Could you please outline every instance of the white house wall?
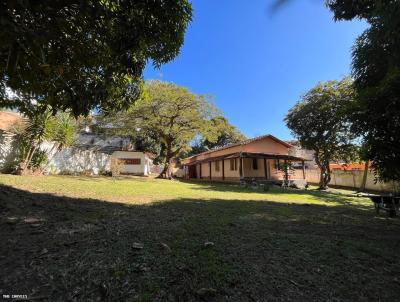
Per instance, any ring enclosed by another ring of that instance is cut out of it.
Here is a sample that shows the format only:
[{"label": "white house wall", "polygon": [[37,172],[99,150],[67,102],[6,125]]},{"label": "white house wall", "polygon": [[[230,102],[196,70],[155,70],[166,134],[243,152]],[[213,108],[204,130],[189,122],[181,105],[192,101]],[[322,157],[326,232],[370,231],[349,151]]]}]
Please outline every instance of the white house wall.
[{"label": "white house wall", "polygon": [[[77,136],[74,147],[65,148],[60,151],[53,150],[52,155],[50,152],[54,144],[51,142],[45,142],[41,144],[40,149],[46,152],[50,160],[44,172],[51,174],[80,174],[82,173],[96,175],[111,171],[111,160],[112,156],[119,158],[132,159],[136,158],[140,160],[140,165],[124,165],[121,172],[123,173],[139,175],[147,175],[151,174],[152,160],[144,152],[120,151],[116,151],[111,155],[106,151],[110,148],[125,148],[130,146],[130,140],[122,137],[105,137],[88,133],[82,133]],[[16,156],[13,144],[13,137],[3,132],[0,135],[0,172],[9,172],[5,170],[15,162]],[[106,152],[101,152],[104,148]]]},{"label": "white house wall", "polygon": [[7,133],[3,132],[0,131],[0,172],[9,172],[6,170],[9,170],[14,162],[15,162],[16,156],[17,155],[14,149],[13,142],[13,136]]},{"label": "white house wall", "polygon": [[95,175],[101,174],[105,172],[110,171],[110,166],[111,156],[107,154],[94,151],[90,150],[81,150],[77,148],[66,148],[57,153],[51,160],[48,166],[47,172],[51,174],[72,174],[87,173]]},{"label": "white house wall", "polygon": [[[111,155],[104,152],[100,152],[99,149],[108,147],[127,148],[130,144],[130,140],[122,137],[109,137],[88,133],[81,133],[76,137],[75,146],[73,147],[66,148],[56,153],[54,158],[52,154],[48,154],[49,158],[51,159],[46,172],[52,174],[75,174],[86,173],[96,175],[101,174],[106,172],[110,172]],[[48,152],[52,149],[53,143],[49,142],[46,142],[41,145],[41,149]]]},{"label": "white house wall", "polygon": [[146,154],[142,152],[120,151],[115,151],[112,155],[113,158],[124,159],[138,159],[140,160],[140,164],[126,164],[122,167],[121,172],[121,173],[137,175],[143,175],[148,176],[150,173],[150,167],[152,162]]}]

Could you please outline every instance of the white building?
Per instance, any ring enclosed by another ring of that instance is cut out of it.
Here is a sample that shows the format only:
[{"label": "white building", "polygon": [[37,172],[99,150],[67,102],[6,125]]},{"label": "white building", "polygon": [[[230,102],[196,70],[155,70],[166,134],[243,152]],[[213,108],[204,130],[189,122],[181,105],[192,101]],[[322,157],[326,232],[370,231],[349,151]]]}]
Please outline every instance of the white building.
[{"label": "white building", "polygon": [[[124,137],[100,135],[83,131],[77,135],[74,145],[50,155],[53,145],[52,141],[41,144],[40,149],[48,153],[49,162],[46,166],[45,173],[52,174],[92,175],[107,174],[111,173],[111,158],[119,158],[124,164],[121,171],[122,174],[138,175],[149,176],[153,170],[153,160],[155,156],[153,154],[134,150],[130,140]],[[24,119],[19,114],[8,112],[0,112],[0,172],[11,172],[10,167],[15,166],[16,159],[15,144],[14,136],[12,132],[12,128]]]},{"label": "white building", "polygon": [[[50,161],[46,173],[53,174],[79,174],[92,175],[107,174],[111,173],[111,159],[114,158],[121,160],[124,164],[121,170],[121,174],[148,176],[150,175],[154,157],[152,154],[133,150],[131,142],[128,138],[122,137],[111,137],[84,132],[82,132],[77,137],[74,145],[57,152],[53,158],[50,154]],[[42,146],[42,150],[46,149],[50,150],[53,144],[49,143]]]},{"label": "white building", "polygon": [[151,174],[151,170],[153,165],[153,160],[154,156],[152,154],[143,152],[135,151],[116,151],[112,153],[111,157],[121,160],[124,164],[121,171],[122,174],[139,175],[148,176]]}]

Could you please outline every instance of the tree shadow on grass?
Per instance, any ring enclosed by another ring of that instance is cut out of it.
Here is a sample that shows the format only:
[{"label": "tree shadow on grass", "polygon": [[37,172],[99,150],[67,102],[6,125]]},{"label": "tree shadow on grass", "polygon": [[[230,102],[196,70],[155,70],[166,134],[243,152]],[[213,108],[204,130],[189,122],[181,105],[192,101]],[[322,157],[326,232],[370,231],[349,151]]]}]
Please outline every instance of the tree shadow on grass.
[{"label": "tree shadow on grass", "polygon": [[229,301],[286,300],[309,301],[334,300],[396,300],[400,285],[394,279],[400,267],[398,230],[400,225],[399,220],[375,217],[374,213],[347,206],[329,206],[282,204],[264,201],[177,199],[142,205],[55,196],[50,194],[34,193],[0,185],[0,211],[1,286],[3,293],[19,293],[49,301],[201,301]]}]

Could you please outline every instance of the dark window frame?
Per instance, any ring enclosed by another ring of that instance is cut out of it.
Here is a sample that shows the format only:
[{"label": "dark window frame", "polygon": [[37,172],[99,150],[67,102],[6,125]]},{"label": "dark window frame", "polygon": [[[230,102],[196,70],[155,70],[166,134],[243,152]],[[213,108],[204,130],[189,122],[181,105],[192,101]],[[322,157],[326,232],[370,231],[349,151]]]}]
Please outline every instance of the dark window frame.
[{"label": "dark window frame", "polygon": [[252,161],[252,169],[254,170],[258,170],[258,159],[257,158],[253,158]]},{"label": "dark window frame", "polygon": [[279,159],[275,159],[275,169],[279,171],[282,170],[281,167],[280,160]]},{"label": "dark window frame", "polygon": [[232,171],[236,171],[237,169],[237,167],[236,158],[232,158],[234,159],[230,159],[230,170]]}]

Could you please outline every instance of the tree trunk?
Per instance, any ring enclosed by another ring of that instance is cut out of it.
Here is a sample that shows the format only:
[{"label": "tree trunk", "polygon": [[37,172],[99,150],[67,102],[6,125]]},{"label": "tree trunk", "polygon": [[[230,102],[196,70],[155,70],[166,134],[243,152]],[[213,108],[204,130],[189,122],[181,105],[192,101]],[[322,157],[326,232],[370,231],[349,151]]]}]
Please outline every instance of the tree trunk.
[{"label": "tree trunk", "polygon": [[168,160],[166,160],[164,164],[164,167],[162,171],[159,176],[159,178],[163,178],[168,179],[172,178],[170,176],[170,172],[169,167],[170,169],[170,164]]},{"label": "tree trunk", "polygon": [[28,168],[29,164],[30,164],[35,153],[39,146],[40,145],[35,145],[32,151],[26,164],[26,167],[24,168]]},{"label": "tree trunk", "polygon": [[159,178],[163,178],[170,179],[172,178],[171,174],[170,169],[171,162],[174,157],[177,153],[177,151],[172,151],[172,144],[169,142],[167,142],[166,147],[166,157],[165,159],[163,171],[160,174]]},{"label": "tree trunk", "polygon": [[319,187],[318,189],[320,190],[324,190],[328,189],[328,184],[330,183],[331,177],[329,165],[329,161],[328,163],[325,163],[320,167],[321,171]]},{"label": "tree trunk", "polygon": [[329,165],[329,161],[325,160],[321,161],[316,152],[315,159],[315,160],[317,164],[320,169],[320,173],[319,190],[326,190],[331,179],[331,173]]},{"label": "tree trunk", "polygon": [[365,190],[368,173],[369,165],[369,160],[367,160],[365,164],[365,169],[363,175],[363,177],[361,185],[359,189],[359,192],[364,192]]},{"label": "tree trunk", "polygon": [[23,162],[21,166],[21,172],[20,172],[22,175],[27,174],[29,165],[37,148],[37,145],[32,146],[34,147],[31,146],[28,151],[24,161]]},{"label": "tree trunk", "polygon": [[23,162],[22,162],[20,166],[21,166],[22,170],[24,171],[28,165],[28,161],[30,157],[30,155],[33,149],[32,147],[33,146],[29,147],[28,151]]}]

